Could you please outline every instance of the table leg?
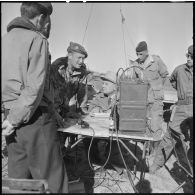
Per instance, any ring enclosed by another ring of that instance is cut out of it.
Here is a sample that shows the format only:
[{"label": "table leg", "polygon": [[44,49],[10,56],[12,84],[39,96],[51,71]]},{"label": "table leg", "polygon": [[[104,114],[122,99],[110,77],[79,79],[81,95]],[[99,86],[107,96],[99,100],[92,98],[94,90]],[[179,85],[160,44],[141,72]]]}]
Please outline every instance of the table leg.
[{"label": "table leg", "polygon": [[71,144],[71,149],[74,147],[84,139],[84,137],[81,138],[79,138],[72,146]]},{"label": "table leg", "polygon": [[135,155],[131,152],[124,142],[120,139],[119,140],[119,141],[123,146],[130,154],[138,163],[139,161]]},{"label": "table leg", "polygon": [[[128,178],[129,178],[130,183],[135,193],[138,193],[138,191],[135,186],[131,177],[131,172],[129,171],[127,166],[123,157],[123,155],[120,148],[120,143],[127,149],[130,154],[132,154],[132,153],[127,147],[123,141],[119,139],[117,139],[117,142],[120,154],[126,169]],[[137,159],[134,155],[132,155],[136,158],[134,159]]]},{"label": "table leg", "polygon": [[141,166],[140,180],[141,182],[144,178],[145,174],[144,166],[146,154],[146,149],[147,141],[144,141],[143,149],[141,163],[140,162]]},{"label": "table leg", "polygon": [[177,191],[187,182],[185,180],[183,183],[179,185],[176,189],[175,189],[170,193],[175,193]]},{"label": "table leg", "polygon": [[[136,178],[137,166],[136,160],[134,158],[134,180]],[[134,153],[136,157],[137,151],[137,143],[136,141],[135,146]]]}]

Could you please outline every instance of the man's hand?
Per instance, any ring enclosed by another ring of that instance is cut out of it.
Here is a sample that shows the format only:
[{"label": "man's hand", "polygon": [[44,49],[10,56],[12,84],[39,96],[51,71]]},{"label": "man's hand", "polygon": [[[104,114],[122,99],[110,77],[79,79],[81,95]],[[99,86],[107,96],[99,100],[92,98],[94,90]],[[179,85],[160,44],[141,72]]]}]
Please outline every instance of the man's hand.
[{"label": "man's hand", "polygon": [[12,134],[15,130],[11,123],[7,120],[4,120],[2,124],[2,135],[7,136]]}]

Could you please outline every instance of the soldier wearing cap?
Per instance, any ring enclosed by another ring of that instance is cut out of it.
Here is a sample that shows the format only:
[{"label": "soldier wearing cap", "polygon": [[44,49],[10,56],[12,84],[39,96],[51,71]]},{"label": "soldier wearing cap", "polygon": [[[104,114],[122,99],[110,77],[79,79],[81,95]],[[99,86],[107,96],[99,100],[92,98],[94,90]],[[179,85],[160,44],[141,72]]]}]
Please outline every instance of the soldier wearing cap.
[{"label": "soldier wearing cap", "polygon": [[[88,108],[87,112],[90,114],[95,113],[110,113],[111,111],[112,106],[114,102],[115,96],[116,87],[115,80],[115,76],[114,72],[108,71],[108,72],[104,74],[101,74],[97,77],[100,79],[102,86],[96,89],[97,92],[93,99],[88,101],[87,104],[88,104]],[[95,159],[96,160],[105,162],[106,160],[106,150],[108,143],[107,141],[99,139],[97,139],[93,141],[92,149],[93,151],[93,155]],[[90,142],[91,141],[87,139],[85,139],[84,142],[86,146],[86,148],[87,150]]]},{"label": "soldier wearing cap", "polygon": [[[57,59],[52,63],[51,70],[51,79],[54,89],[54,100],[55,108],[59,114],[63,119],[67,118],[71,118],[76,119],[80,118],[80,106],[82,102],[78,100],[78,93],[83,90],[85,93],[86,81],[86,76],[89,74],[83,61],[87,58],[88,54],[84,47],[79,44],[74,42],[70,42],[70,44],[67,49],[67,57],[61,57]],[[76,135],[71,135],[64,133],[58,132],[60,137],[61,149],[64,154],[68,155],[67,147],[64,147],[64,143],[65,143],[68,136],[70,136],[70,141],[68,146],[75,142]]]},{"label": "soldier wearing cap", "polygon": [[68,48],[67,49],[68,55],[65,57],[61,57],[55,60],[52,64],[51,73],[52,81],[54,85],[55,93],[55,106],[58,111],[63,118],[69,116],[70,116],[70,104],[71,97],[73,101],[74,100],[76,95],[78,92],[80,85],[84,85],[84,79],[85,79],[88,72],[84,63],[84,60],[87,58],[88,54],[84,47],[77,43],[71,42]]},{"label": "soldier wearing cap", "polygon": [[89,103],[88,112],[93,113],[97,112],[101,113],[105,113],[110,112],[113,105],[115,99],[116,85],[115,76],[114,72],[109,71],[105,74],[100,75],[100,79],[101,78],[103,82],[102,84],[102,88],[100,92],[96,94],[96,95]]},{"label": "soldier wearing cap", "polygon": [[138,59],[132,64],[139,67],[140,68],[135,68],[135,76],[140,78],[141,74],[141,70],[143,74],[143,79],[149,82],[148,98],[147,117],[148,128],[146,128],[146,132],[151,135],[152,135],[155,141],[154,143],[153,141],[153,151],[154,153],[163,136],[165,131],[163,127],[164,120],[163,119],[163,86],[168,74],[167,68],[166,66],[159,56],[149,54],[147,44],[145,41],[139,42],[136,48],[136,53],[138,57]]},{"label": "soldier wearing cap", "polygon": [[[172,85],[177,91],[178,97],[178,101],[176,107],[175,113],[173,117],[173,119],[169,124],[169,128],[181,135],[184,135],[186,143],[189,143],[190,148],[189,146],[188,154],[189,158],[192,158],[193,153],[192,148],[193,150],[193,45],[192,45],[188,47],[188,51],[186,55],[187,59],[187,63],[185,63],[176,67],[171,75],[170,80],[170,81]],[[166,133],[162,140],[160,144],[154,160],[154,162],[151,168],[150,168],[153,173],[163,166],[170,154],[173,149],[173,146],[170,137],[168,133]],[[163,148],[165,152],[165,156],[164,158],[163,152]]]},{"label": "soldier wearing cap", "polygon": [[4,118],[2,125],[2,132],[6,137],[8,152],[8,176],[12,178],[31,179],[47,179],[49,191],[55,193],[62,192],[68,192],[68,180],[59,145],[59,141],[57,134],[55,112],[53,102],[53,97],[51,85],[49,77],[49,70],[50,66],[48,44],[47,38],[49,37],[50,27],[50,16],[52,12],[52,7],[51,3],[44,3],[24,2],[21,6],[21,17],[17,17],[8,24],[7,29],[7,33],[2,40],[2,103],[5,109]]}]

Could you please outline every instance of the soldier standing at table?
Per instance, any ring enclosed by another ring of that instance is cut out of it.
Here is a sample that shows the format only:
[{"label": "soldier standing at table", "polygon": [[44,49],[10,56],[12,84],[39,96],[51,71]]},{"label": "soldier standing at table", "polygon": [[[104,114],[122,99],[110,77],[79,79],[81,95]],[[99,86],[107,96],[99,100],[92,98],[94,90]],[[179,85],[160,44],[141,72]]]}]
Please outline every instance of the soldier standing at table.
[{"label": "soldier standing at table", "polygon": [[[67,117],[71,115],[70,110],[70,106],[69,106],[71,98],[75,97],[83,81],[88,73],[84,61],[87,58],[88,54],[84,47],[77,43],[71,42],[68,48],[67,49],[68,54],[66,57],[62,57],[55,60],[52,64],[51,71],[53,85],[54,83],[55,96],[54,103],[55,101],[55,106],[58,111],[63,118]],[[73,117],[78,117],[78,115],[73,113]]]},{"label": "soldier standing at table", "polygon": [[[174,131],[182,135],[183,134],[186,142],[190,142],[190,148],[188,154],[189,157],[192,158],[193,140],[193,45],[189,46],[188,51],[186,55],[187,59],[187,63],[177,66],[170,77],[170,81],[172,85],[177,91],[178,96],[178,100],[174,116],[172,122],[170,122],[169,127]],[[170,137],[168,133],[166,133],[163,139],[160,144],[154,160],[154,162],[151,168],[150,168],[152,173],[154,173],[163,166],[166,161],[171,153],[172,149],[173,151],[173,146]],[[165,157],[163,154],[163,148],[165,152]]]},{"label": "soldier standing at table", "polygon": [[168,74],[167,68],[166,66],[159,56],[155,55],[149,55],[147,44],[144,40],[137,45],[136,49],[136,53],[138,57],[138,58],[133,64],[133,65],[141,67],[140,68],[135,68],[135,75],[140,78],[141,74],[140,70],[141,68],[141,70],[143,74],[143,79],[149,82],[148,98],[147,117],[147,122],[148,128],[146,128],[146,130],[147,134],[152,135],[155,141],[153,150],[155,154],[155,152],[165,132],[163,128],[163,122],[164,124],[163,115],[163,86]]},{"label": "soldier standing at table", "polygon": [[47,39],[49,36],[51,22],[50,17],[53,9],[51,3],[40,3],[24,2],[21,6],[21,17],[17,17],[8,24],[7,33],[2,40],[2,103],[5,109],[5,118],[2,124],[3,134],[5,135],[8,149],[8,176],[13,178],[36,179],[47,179],[49,191],[55,193],[68,193],[68,180],[60,149],[56,126],[55,115],[52,90],[49,80],[49,70],[50,66],[49,59],[48,43]]}]

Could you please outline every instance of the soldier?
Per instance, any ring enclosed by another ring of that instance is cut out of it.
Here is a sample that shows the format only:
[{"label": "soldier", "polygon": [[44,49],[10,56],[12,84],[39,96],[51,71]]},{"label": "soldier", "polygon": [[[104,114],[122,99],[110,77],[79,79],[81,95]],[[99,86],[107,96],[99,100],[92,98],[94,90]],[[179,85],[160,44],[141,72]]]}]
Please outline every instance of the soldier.
[{"label": "soldier", "polygon": [[91,102],[97,95],[98,94],[102,92],[103,81],[100,77],[100,74],[98,73],[92,72],[88,74],[86,80],[87,78],[87,86],[85,86],[85,89],[81,88],[79,89],[78,94],[78,99],[82,113],[85,114],[89,114],[89,110],[91,110],[91,108],[89,108],[90,104],[90,100]]},{"label": "soldier", "polygon": [[24,2],[20,7],[21,17],[17,17],[8,24],[7,33],[2,40],[2,102],[5,109],[5,117],[2,125],[3,133],[6,137],[8,152],[8,176],[13,178],[34,179],[46,179],[48,182],[48,187],[51,193],[68,193],[68,180],[58,141],[55,117],[55,112],[53,104],[53,97],[51,87],[49,80],[49,55],[47,38],[49,37],[50,27],[50,18],[53,8],[51,3],[44,3]]},{"label": "soldier", "polygon": [[116,91],[116,84],[115,77],[116,77],[114,73],[109,71],[104,75],[100,75],[100,77],[103,81],[102,88],[102,90],[97,93],[94,98],[90,101],[89,100],[89,105],[88,112],[93,113],[97,112],[102,113],[110,113],[111,111],[111,109],[114,103]]},{"label": "soldier", "polygon": [[155,141],[154,143],[153,141],[154,146],[153,147],[153,152],[155,152],[158,145],[163,136],[165,131],[163,127],[164,120],[163,119],[163,86],[167,77],[168,73],[166,65],[164,63],[159,56],[155,55],[150,55],[148,51],[147,42],[143,41],[137,44],[136,51],[138,58],[132,65],[139,66],[139,68],[134,68],[136,77],[140,77],[142,71],[143,75],[143,79],[149,82],[148,98],[147,117],[147,122],[148,126],[146,129],[146,131],[148,135],[152,135]]},{"label": "soldier", "polygon": [[[54,85],[55,95],[55,100],[54,98],[55,106],[56,108],[62,117],[68,117],[68,112],[70,117],[70,105],[71,104],[70,100],[76,95],[78,91],[80,86],[85,78],[87,74],[87,70],[84,61],[87,57],[88,56],[87,52],[84,47],[77,43],[71,42],[68,48],[67,49],[68,54],[66,57],[62,57],[55,60],[52,64],[51,73],[52,78],[51,78]],[[77,113],[72,116],[78,117]]]},{"label": "soldier", "polygon": [[[111,111],[116,102],[116,75],[114,72],[108,71],[107,73],[103,74],[100,75],[100,77],[103,81],[103,85],[96,88],[98,92],[91,101],[88,101],[89,106],[88,107],[88,113],[92,114],[95,113],[110,113],[111,115]],[[109,141],[107,140],[100,139],[96,139],[93,141],[92,148],[93,153],[92,155],[95,161],[100,162],[104,164],[105,163],[107,159],[110,146],[109,145]],[[120,174],[122,173],[122,168],[121,170],[118,166],[120,156],[117,143],[113,141],[112,146],[112,148],[110,158],[110,163],[116,171]],[[85,139],[84,142],[86,149],[88,150],[90,139]],[[99,89],[101,89],[102,88],[101,92]]]},{"label": "soldier", "polygon": [[[88,108],[86,112],[90,114],[95,113],[111,113],[112,104],[114,103],[116,87],[115,80],[115,74],[112,72],[107,72],[107,73],[103,75],[103,74],[99,76],[96,80],[96,88],[94,85],[94,89],[95,89],[97,93],[92,100],[90,100],[86,103],[88,104],[87,108]],[[106,147],[108,143],[107,141],[97,139],[93,141],[93,148],[92,146],[93,153],[93,157],[98,161],[104,161],[105,163],[106,157]],[[84,142],[87,150],[90,142],[90,139],[85,139]],[[98,79],[99,77],[99,81]],[[101,85],[102,83],[102,87]]]},{"label": "soldier", "polygon": [[[193,151],[192,153],[193,145],[193,45],[192,45],[188,48],[188,52],[186,55],[187,59],[187,63],[181,65],[175,68],[170,78],[170,81],[172,85],[177,91],[178,96],[178,100],[174,116],[172,122],[170,122],[169,126],[172,130],[177,132],[179,134],[184,136],[186,142],[190,142],[190,149],[188,155],[191,159],[192,157]],[[161,142],[158,149],[155,157],[154,162],[150,169],[151,172],[154,173],[163,166],[166,161],[171,153],[172,149],[173,151],[173,146],[170,137],[168,133],[166,133]],[[163,154],[163,148],[165,152],[165,157]]]}]

